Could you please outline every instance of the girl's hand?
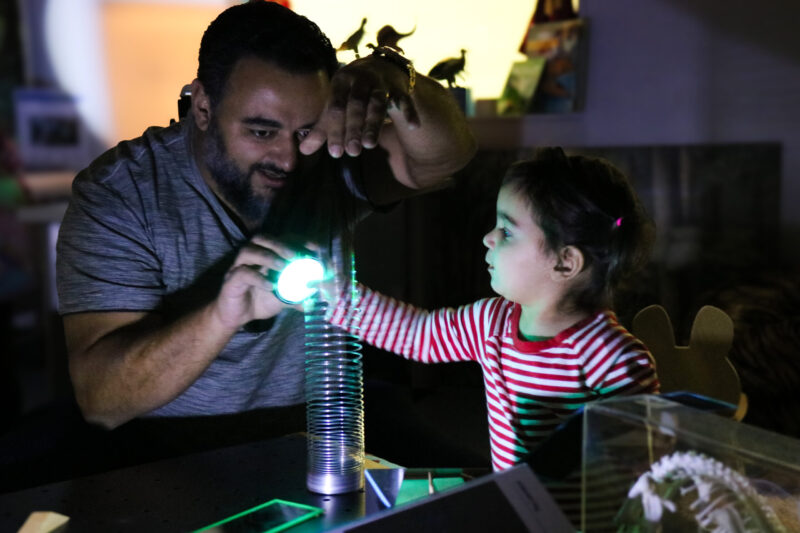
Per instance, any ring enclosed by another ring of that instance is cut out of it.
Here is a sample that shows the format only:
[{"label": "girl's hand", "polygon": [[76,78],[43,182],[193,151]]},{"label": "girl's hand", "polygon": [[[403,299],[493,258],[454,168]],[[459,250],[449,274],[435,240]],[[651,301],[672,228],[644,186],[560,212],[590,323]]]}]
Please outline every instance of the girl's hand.
[{"label": "girl's hand", "polygon": [[313,243],[306,243],[306,249],[314,253],[317,259],[323,263],[324,271],[324,276],[322,280],[310,282],[307,286],[317,289],[318,293],[318,298],[330,305],[334,305],[342,291],[337,286],[335,271],[332,261],[323,254],[320,246]]}]

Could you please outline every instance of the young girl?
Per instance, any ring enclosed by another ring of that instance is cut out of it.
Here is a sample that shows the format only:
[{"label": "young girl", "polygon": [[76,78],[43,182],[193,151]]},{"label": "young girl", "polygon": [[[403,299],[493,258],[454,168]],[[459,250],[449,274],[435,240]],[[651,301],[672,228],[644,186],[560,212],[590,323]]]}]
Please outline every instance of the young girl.
[{"label": "young girl", "polygon": [[584,403],[620,394],[657,393],[659,386],[651,355],[643,345],[620,325],[609,307],[614,288],[648,257],[652,228],[624,174],[604,160],[567,155],[559,148],[541,150],[534,159],[513,164],[506,174],[497,198],[496,226],[483,238],[492,288],[499,296],[456,308],[424,311],[357,285],[355,300],[349,291],[331,306],[330,321],[352,332],[370,344],[423,363],[474,361],[482,366],[489,421],[491,456],[494,471],[505,469],[518,462]]}]

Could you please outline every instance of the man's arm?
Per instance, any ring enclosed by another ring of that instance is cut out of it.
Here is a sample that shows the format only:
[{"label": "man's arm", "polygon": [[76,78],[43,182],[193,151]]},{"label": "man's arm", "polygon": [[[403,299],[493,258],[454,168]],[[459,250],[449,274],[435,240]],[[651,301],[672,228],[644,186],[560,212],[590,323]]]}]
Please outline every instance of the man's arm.
[{"label": "man's arm", "polygon": [[77,401],[87,421],[112,428],[169,402],[190,386],[204,371],[231,337],[235,330],[226,329],[213,315],[213,308],[207,307],[166,326],[157,313],[93,312],[68,315],[63,318],[69,361],[69,369]]},{"label": "man's arm", "polygon": [[[352,62],[338,71],[331,82],[331,95],[322,116],[313,130],[299,148],[306,154],[314,152],[327,142],[329,153],[335,157],[363,155],[368,192],[374,203],[387,203],[423,190],[440,186],[451,174],[465,166],[475,153],[476,143],[463,113],[448,90],[434,80],[417,73],[413,89],[409,95],[410,77],[405,68],[382,57],[370,56]],[[385,172],[385,164],[371,164],[379,158],[383,161],[386,156],[372,151],[377,145],[387,152],[391,174]]]},{"label": "man's arm", "polygon": [[232,268],[228,271],[217,298],[207,305],[168,324],[158,313],[122,312],[95,312],[71,314],[64,317],[64,325],[71,377],[77,400],[83,414],[88,421],[112,428],[168,403],[188,388],[207,368],[239,328],[251,320],[270,318],[286,307],[272,294],[272,284],[263,277],[268,269],[279,270],[292,255],[292,251],[278,243],[261,237],[256,237],[239,252]]}]

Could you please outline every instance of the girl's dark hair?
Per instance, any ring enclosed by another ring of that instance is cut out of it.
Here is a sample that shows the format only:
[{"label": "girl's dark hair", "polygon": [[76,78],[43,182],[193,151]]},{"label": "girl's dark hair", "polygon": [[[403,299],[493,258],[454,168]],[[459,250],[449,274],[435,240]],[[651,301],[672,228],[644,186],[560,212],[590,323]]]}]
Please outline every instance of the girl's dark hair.
[{"label": "girl's dark hair", "polygon": [[537,151],[533,159],[514,163],[503,177],[502,185],[511,187],[523,195],[531,207],[544,234],[547,248],[554,253],[568,245],[575,246],[583,253],[586,268],[592,268],[589,283],[576,286],[567,297],[567,302],[579,310],[590,311],[611,306],[614,291],[622,281],[638,271],[648,261],[654,238],[654,225],[646,214],[626,176],[609,162],[603,159],[578,156],[567,156],[561,148],[545,148]]},{"label": "girl's dark hair", "polygon": [[274,2],[259,1],[235,5],[225,10],[206,29],[201,41],[197,76],[209,97],[213,108],[220,102],[226,83],[235,64],[244,57],[252,56],[271,62],[292,73],[303,74],[324,70],[330,78],[338,67],[336,53],[329,40],[312,21]]}]

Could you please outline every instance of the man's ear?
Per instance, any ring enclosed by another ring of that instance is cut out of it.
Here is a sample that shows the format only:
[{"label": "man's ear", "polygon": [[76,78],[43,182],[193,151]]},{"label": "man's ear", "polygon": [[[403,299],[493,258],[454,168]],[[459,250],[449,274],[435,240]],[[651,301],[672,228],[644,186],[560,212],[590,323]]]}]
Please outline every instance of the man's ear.
[{"label": "man's ear", "polygon": [[557,264],[554,266],[552,275],[555,281],[563,281],[573,279],[582,272],[584,265],[584,257],[582,252],[575,246],[569,245],[561,248],[557,255]]},{"label": "man's ear", "polygon": [[198,79],[194,79],[191,85],[191,107],[195,124],[202,131],[206,131],[211,121],[211,109],[210,100],[202,84]]}]

